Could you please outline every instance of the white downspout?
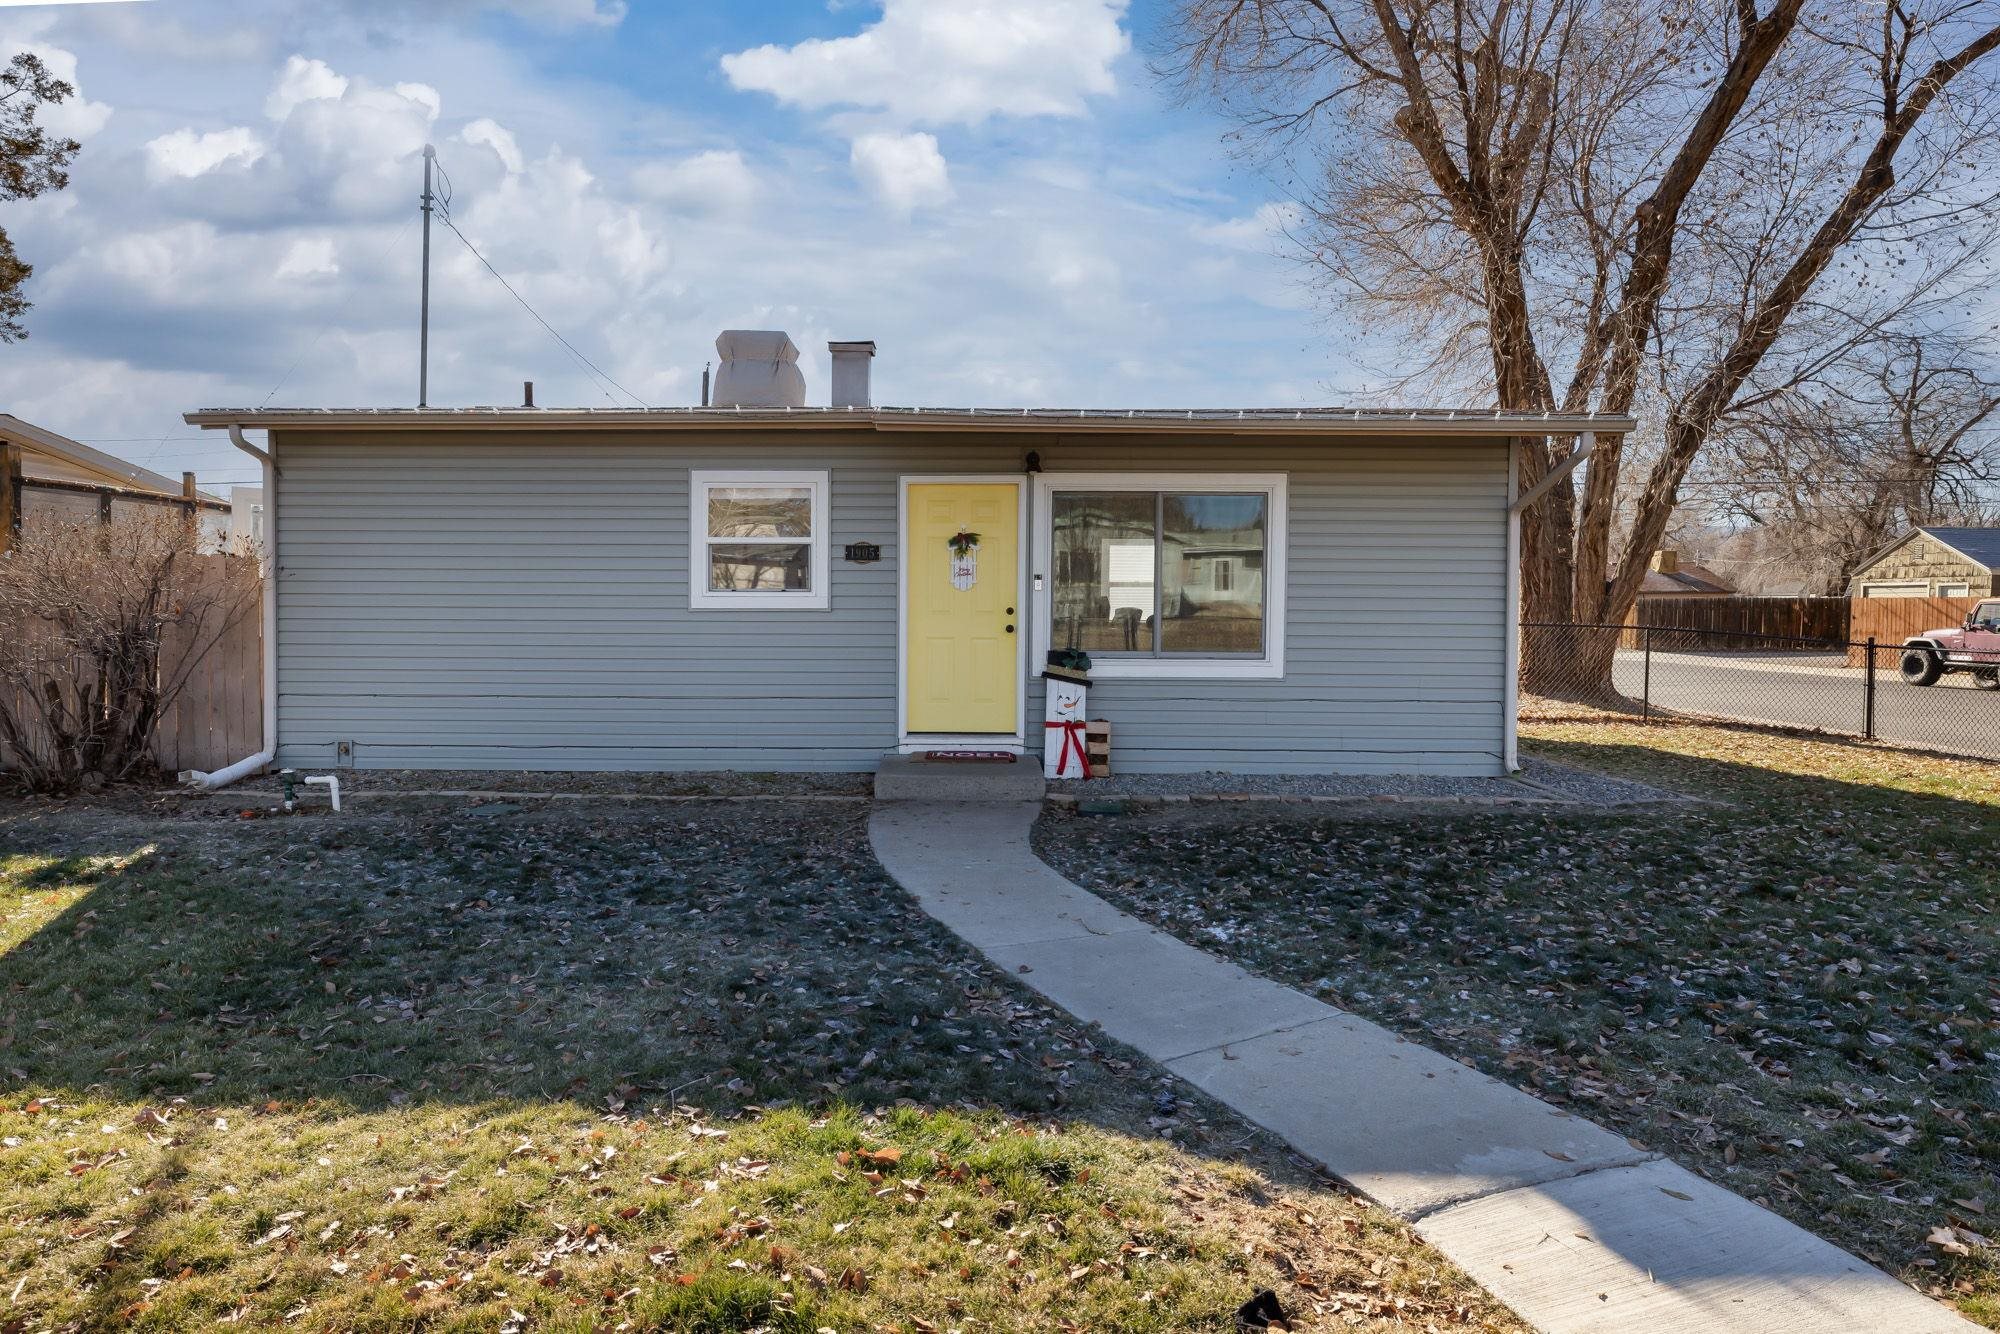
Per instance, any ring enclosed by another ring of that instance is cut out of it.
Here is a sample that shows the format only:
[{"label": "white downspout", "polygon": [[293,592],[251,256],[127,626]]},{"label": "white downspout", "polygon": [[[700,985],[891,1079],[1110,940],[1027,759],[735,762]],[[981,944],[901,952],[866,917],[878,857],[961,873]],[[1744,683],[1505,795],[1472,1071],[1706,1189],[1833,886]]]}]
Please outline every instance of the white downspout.
[{"label": "white downspout", "polygon": [[1512,500],[1509,507],[1511,513],[1519,514],[1531,506],[1577,467],[1593,455],[1597,436],[1593,430],[1580,433],[1577,444],[1570,453],[1556,463],[1527,493]]},{"label": "white downspout", "polygon": [[1517,503],[1519,487],[1520,439],[1516,437],[1508,441],[1506,536],[1505,596],[1508,620],[1504,650],[1503,715],[1503,770],[1508,774],[1518,773],[1520,769],[1518,742],[1522,560],[1522,507]]},{"label": "white downspout", "polygon": [[227,429],[232,444],[261,462],[265,513],[262,598],[262,663],[262,750],[215,772],[185,771],[178,776],[182,783],[203,790],[219,789],[260,771],[275,761],[277,746],[277,489],[278,475],[272,454],[247,441],[240,426],[232,424]]}]

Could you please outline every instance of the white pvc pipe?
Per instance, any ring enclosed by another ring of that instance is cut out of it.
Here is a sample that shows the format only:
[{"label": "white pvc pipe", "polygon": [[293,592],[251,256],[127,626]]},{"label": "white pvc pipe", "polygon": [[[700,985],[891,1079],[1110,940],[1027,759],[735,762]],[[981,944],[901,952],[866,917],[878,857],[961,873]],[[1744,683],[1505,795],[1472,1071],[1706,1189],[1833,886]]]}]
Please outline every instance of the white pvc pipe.
[{"label": "white pvc pipe", "polygon": [[272,455],[245,439],[241,427],[233,424],[226,428],[233,445],[261,461],[266,519],[264,532],[265,550],[260,557],[262,565],[262,748],[255,754],[214,772],[184,771],[178,776],[182,783],[205,791],[224,787],[265,768],[275,760],[277,745],[277,493],[278,475]]},{"label": "white pvc pipe", "polygon": [[341,810],[340,784],[338,777],[333,775],[324,775],[320,776],[310,776],[304,779],[305,786],[324,786],[328,787],[332,811],[338,814]]}]

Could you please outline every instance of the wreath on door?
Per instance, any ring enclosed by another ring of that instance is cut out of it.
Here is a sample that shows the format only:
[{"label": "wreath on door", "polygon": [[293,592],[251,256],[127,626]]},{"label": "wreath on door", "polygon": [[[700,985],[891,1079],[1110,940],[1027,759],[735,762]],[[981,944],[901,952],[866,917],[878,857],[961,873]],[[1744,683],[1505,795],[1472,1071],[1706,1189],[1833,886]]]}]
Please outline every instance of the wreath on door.
[{"label": "wreath on door", "polygon": [[979,533],[961,530],[946,540],[952,556],[950,573],[952,586],[959,591],[968,591],[976,581],[976,555],[980,539]]}]

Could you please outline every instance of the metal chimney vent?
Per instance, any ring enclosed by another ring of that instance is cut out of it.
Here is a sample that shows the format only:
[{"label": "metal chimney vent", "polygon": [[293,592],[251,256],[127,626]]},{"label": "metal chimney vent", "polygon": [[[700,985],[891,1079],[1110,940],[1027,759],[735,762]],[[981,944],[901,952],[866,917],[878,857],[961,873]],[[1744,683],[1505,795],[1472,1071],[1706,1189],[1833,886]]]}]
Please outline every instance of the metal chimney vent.
[{"label": "metal chimney vent", "polygon": [[868,408],[872,406],[871,391],[871,364],[876,352],[876,344],[871,340],[832,341],[828,344],[831,360],[831,406],[835,408]]}]

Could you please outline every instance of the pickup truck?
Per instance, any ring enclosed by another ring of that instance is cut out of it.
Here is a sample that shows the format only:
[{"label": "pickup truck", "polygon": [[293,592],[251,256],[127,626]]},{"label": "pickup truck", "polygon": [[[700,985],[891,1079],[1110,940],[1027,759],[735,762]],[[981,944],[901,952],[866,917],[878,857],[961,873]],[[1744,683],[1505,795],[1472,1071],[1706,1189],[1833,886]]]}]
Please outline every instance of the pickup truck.
[{"label": "pickup truck", "polygon": [[1899,664],[1901,679],[1914,686],[1931,686],[1948,672],[1969,672],[1977,688],[2000,691],[2000,598],[1978,602],[1958,628],[1930,630],[1905,640]]}]

